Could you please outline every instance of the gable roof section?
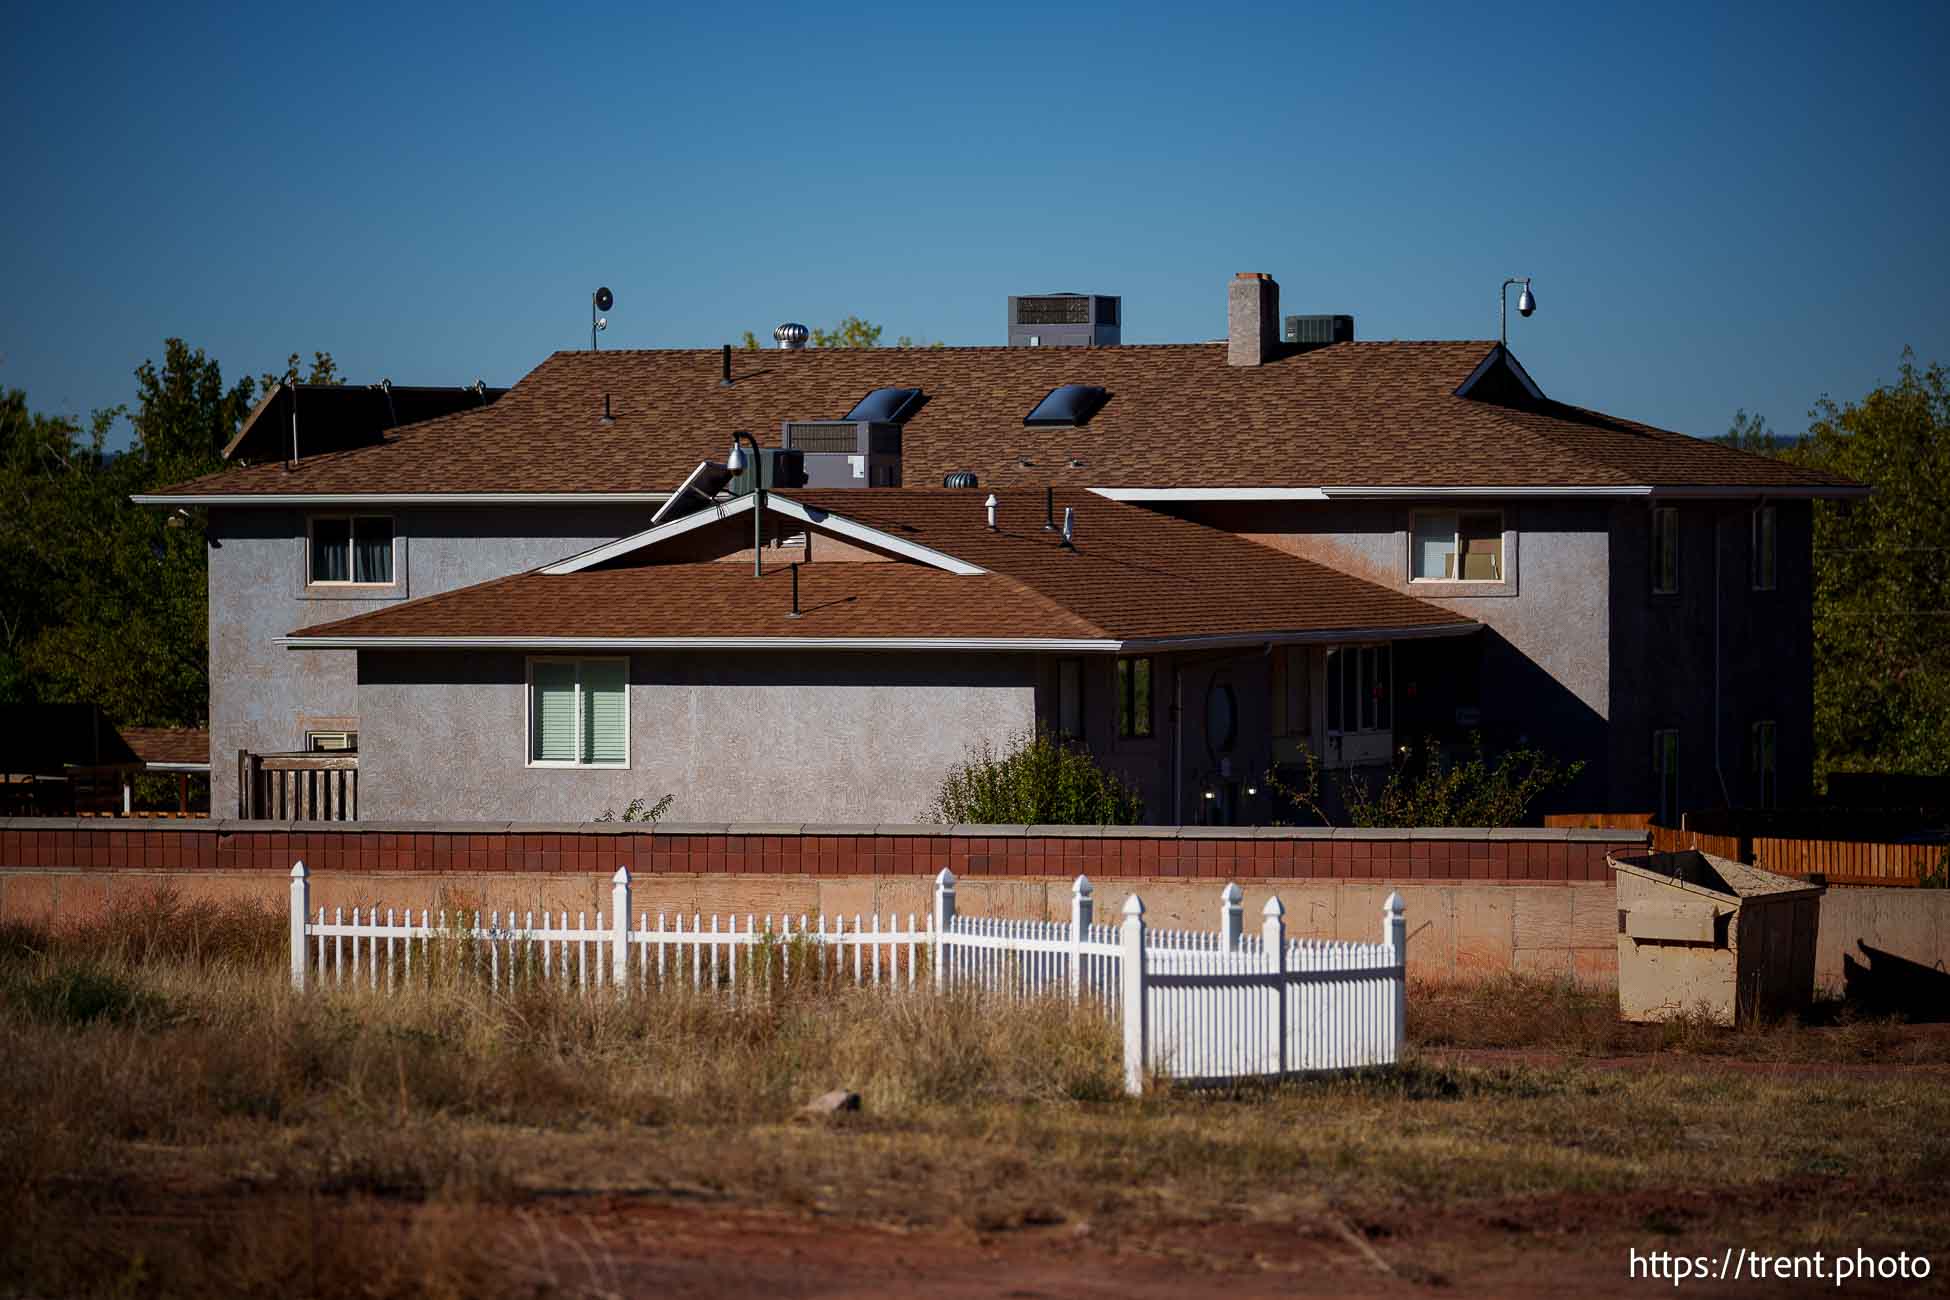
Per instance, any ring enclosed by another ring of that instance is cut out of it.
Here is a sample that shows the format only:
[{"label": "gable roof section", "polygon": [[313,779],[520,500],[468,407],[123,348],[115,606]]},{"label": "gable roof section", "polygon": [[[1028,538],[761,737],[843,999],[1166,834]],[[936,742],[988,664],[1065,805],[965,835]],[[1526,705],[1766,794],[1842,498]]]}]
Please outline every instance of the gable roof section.
[{"label": "gable roof section", "polygon": [[487,387],[484,383],[466,387],[286,383],[275,386],[264,394],[221,454],[226,461],[282,461],[290,457],[295,403],[296,429],[301,456],[380,443],[386,431],[441,416],[484,408],[504,397],[509,389]]},{"label": "gable roof section", "polygon": [[1111,650],[1260,642],[1370,639],[1465,634],[1479,626],[1464,616],[1225,532],[1070,489],[1057,494],[1056,511],[1076,511],[1076,548],[1042,529],[1043,494],[1022,492],[1004,496],[996,532],[984,526],[984,492],[886,489],[773,496],[780,514],[856,540],[869,533],[956,559],[960,572],[914,562],[832,561],[800,565],[802,618],[789,620],[791,575],[783,566],[756,580],[743,564],[721,561],[656,564],[656,539],[640,535],[637,546],[588,567],[556,572],[544,569],[293,632],[284,643],[300,647],[480,646],[787,646]]},{"label": "gable roof section", "polygon": [[[1458,394],[1500,349],[1489,342],[1355,342],[1282,355],[1259,367],[1229,367],[1224,343],[1094,348],[807,349],[733,353],[733,384],[722,386],[718,351],[583,351],[554,353],[490,407],[432,419],[390,433],[378,444],[307,457],[288,473],[280,464],[230,469],[141,498],[159,505],[297,496],[571,495],[637,499],[669,493],[700,460],[724,456],[733,429],[749,429],[770,446],[784,420],[838,417],[871,388],[921,387],[926,397],[903,425],[903,480],[937,485],[949,471],[974,470],[985,489],[1044,485],[1105,488],[1315,488],[1329,486],[1605,488],[1627,491],[1665,485],[1792,491],[1851,488],[1845,480],[1548,400],[1488,401]],[[1022,418],[1052,389],[1068,382],[1103,386],[1109,401],[1080,428],[1025,428]],[[605,394],[614,420],[602,423]]]}]

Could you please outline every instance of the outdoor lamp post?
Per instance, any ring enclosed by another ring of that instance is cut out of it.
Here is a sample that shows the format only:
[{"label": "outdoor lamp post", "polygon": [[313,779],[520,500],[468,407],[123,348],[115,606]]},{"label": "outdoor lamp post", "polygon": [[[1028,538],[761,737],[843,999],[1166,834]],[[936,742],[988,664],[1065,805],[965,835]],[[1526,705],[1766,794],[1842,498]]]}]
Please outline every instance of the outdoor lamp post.
[{"label": "outdoor lamp post", "polygon": [[733,433],[734,440],[725,466],[734,474],[744,471],[748,461],[739,442],[749,442],[751,446],[750,464],[754,480],[754,577],[762,577],[762,522],[765,505],[760,449],[755,437],[748,431],[740,430]]},{"label": "outdoor lamp post", "polygon": [[1536,307],[1535,300],[1530,288],[1530,277],[1508,277],[1500,288],[1500,340],[1507,349],[1507,289],[1513,284],[1521,284],[1523,288],[1518,303],[1518,310],[1521,317],[1528,318],[1533,314]]}]

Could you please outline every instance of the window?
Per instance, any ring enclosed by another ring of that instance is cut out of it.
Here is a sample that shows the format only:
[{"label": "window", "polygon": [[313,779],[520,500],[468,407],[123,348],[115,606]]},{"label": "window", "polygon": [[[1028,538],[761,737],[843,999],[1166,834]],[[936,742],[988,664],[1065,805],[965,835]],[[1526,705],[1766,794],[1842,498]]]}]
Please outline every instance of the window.
[{"label": "window", "polygon": [[1272,659],[1273,735],[1281,737],[1309,737],[1311,732],[1310,650],[1304,646],[1276,647]]},{"label": "window", "polygon": [[1119,738],[1146,738],[1153,735],[1153,661],[1150,657],[1118,659],[1116,666],[1119,707]]},{"label": "window", "polygon": [[1763,504],[1752,512],[1752,588],[1757,591],[1774,591],[1776,586],[1776,507]]},{"label": "window", "polygon": [[1679,546],[1678,542],[1679,522],[1677,509],[1673,507],[1656,507],[1652,511],[1652,589],[1655,594],[1675,594],[1679,588]]},{"label": "window", "polygon": [[1063,737],[1079,739],[1083,737],[1082,661],[1078,659],[1064,659],[1057,662],[1057,694],[1055,714],[1055,730]]},{"label": "window", "polygon": [[306,733],[305,752],[316,753],[347,752],[358,752],[358,733],[354,731],[312,731]]},{"label": "window", "polygon": [[528,761],[531,766],[564,766],[625,767],[629,766],[627,661],[622,659],[549,659],[529,660]]},{"label": "window", "polygon": [[1658,788],[1658,824],[1675,828],[1678,824],[1679,787],[1678,783],[1679,733],[1678,729],[1663,729],[1653,732],[1653,765]]},{"label": "window", "polygon": [[1370,646],[1329,648],[1326,657],[1327,729],[1330,734],[1386,732],[1392,730],[1392,703],[1390,697],[1392,678],[1391,646],[1384,644]]},{"label": "window", "polygon": [[393,519],[383,516],[314,517],[310,523],[308,578],[310,584],[390,585],[394,582],[393,541]]},{"label": "window", "polygon": [[1411,579],[1421,581],[1475,581],[1494,582],[1503,581],[1503,520],[1500,512],[1417,512],[1413,514],[1411,534]]},{"label": "window", "polygon": [[1754,775],[1758,806],[1762,808],[1776,807],[1777,788],[1776,723],[1772,721],[1759,721],[1752,725],[1751,769]]}]

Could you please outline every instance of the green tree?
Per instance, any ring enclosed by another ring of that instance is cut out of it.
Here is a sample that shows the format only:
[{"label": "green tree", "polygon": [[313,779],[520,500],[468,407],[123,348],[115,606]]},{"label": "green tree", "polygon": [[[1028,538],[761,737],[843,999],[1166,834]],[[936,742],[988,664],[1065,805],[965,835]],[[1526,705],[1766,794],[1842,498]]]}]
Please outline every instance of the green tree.
[{"label": "green tree", "polygon": [[1814,616],[1816,736],[1820,771],[1871,770],[1950,774],[1950,377],[1941,363],[1920,367],[1905,349],[1896,383],[1876,388],[1860,401],[1841,406],[1826,398],[1815,408],[1807,439],[1784,455],[1796,463],[1839,473],[1871,486],[1867,500],[1816,504],[1814,524],[1815,607]]},{"label": "green tree", "polygon": [[[1360,773],[1337,774],[1336,785],[1349,824],[1356,827],[1505,827],[1523,824],[1531,804],[1542,794],[1573,782],[1586,765],[1580,760],[1563,765],[1541,750],[1520,747],[1489,758],[1480,735],[1472,732],[1468,753],[1449,753],[1432,738],[1400,750],[1386,777],[1377,785]],[[1321,806],[1321,768],[1310,750],[1305,753],[1300,785],[1289,785],[1277,770],[1267,773],[1267,787],[1275,800],[1324,825],[1333,821]]]},{"label": "green tree", "polygon": [[[879,347],[884,327],[867,321],[856,315],[849,314],[830,328],[814,328],[810,331],[809,344],[816,348],[846,348],[863,349]],[[746,350],[760,350],[763,344],[754,332],[747,330],[742,333],[741,346]],[[911,336],[901,335],[894,346],[904,348],[917,346]],[[942,344],[937,341],[922,345],[938,349]]]},{"label": "green tree", "polygon": [[1006,753],[999,753],[987,738],[971,749],[968,758],[951,769],[923,819],[942,824],[1136,825],[1143,813],[1142,798],[1114,774],[1101,767],[1086,749],[1040,731],[1014,736]]},{"label": "green tree", "polygon": [[1739,450],[1770,456],[1777,455],[1782,449],[1781,442],[1764,417],[1758,413],[1750,413],[1743,408],[1737,410],[1727,433],[1716,441]]}]

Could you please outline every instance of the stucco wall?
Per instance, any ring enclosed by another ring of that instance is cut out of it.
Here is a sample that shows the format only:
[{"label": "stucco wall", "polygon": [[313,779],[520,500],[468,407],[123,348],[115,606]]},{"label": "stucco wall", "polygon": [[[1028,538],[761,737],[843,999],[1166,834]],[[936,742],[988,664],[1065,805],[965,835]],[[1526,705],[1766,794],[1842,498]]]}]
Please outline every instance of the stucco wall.
[{"label": "stucco wall", "polygon": [[302,744],[305,718],[353,717],[358,714],[354,655],[346,651],[292,651],[275,646],[273,640],[297,628],[340,619],[406,600],[523,571],[645,527],[653,507],[452,507],[387,511],[395,519],[395,585],[380,595],[307,591],[303,580],[307,511],[283,509],[216,509],[209,515],[209,613],[212,806],[221,816],[236,810],[236,751],[291,751]]},{"label": "stucco wall", "polygon": [[361,816],[366,819],[516,818],[537,821],[582,821],[640,798],[676,797],[671,816],[682,819],[731,818],[752,821],[907,822],[920,818],[948,768],[984,735],[1000,745],[1035,722],[1037,664],[1029,655],[660,653],[631,656],[629,770],[537,768],[525,764],[526,659],[519,653],[360,652],[358,703],[362,723]]},{"label": "stucco wall", "polygon": [[[1473,594],[1461,584],[1410,583],[1408,576],[1411,502],[1356,502],[1198,503],[1172,506],[1171,512],[1325,564],[1479,620],[1486,627],[1480,652],[1482,726],[1486,732],[1508,731],[1508,740],[1525,739],[1565,759],[1582,758],[1588,766],[1577,785],[1554,798],[1562,806],[1599,806],[1610,786],[1607,720],[1612,701],[1608,582],[1611,569],[1608,507],[1595,504],[1486,500],[1480,508],[1503,509],[1506,534],[1504,581]],[[1455,503],[1441,501],[1421,508],[1455,509]]]},{"label": "stucco wall", "polygon": [[[1644,501],[1613,506],[1611,618],[1615,633],[1611,747],[1617,779],[1611,809],[1656,811],[1659,792],[1651,762],[1653,730],[1676,727],[1680,739],[1679,812],[1723,806],[1758,806],[1760,785],[1751,761],[1750,730],[1755,721],[1776,721],[1779,804],[1807,797],[1812,783],[1812,510],[1808,502],[1777,502],[1776,590],[1764,593],[1751,589],[1751,501],[1676,502],[1680,520],[1679,591],[1666,596],[1651,593],[1651,518]],[[1715,764],[1715,620],[1719,628],[1718,758]]]}]

